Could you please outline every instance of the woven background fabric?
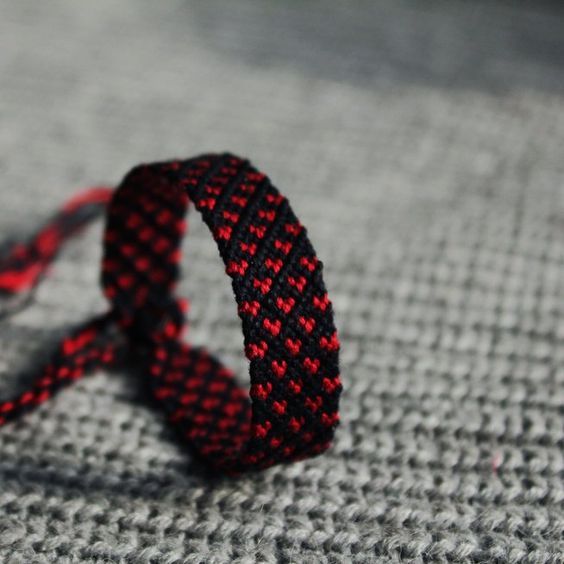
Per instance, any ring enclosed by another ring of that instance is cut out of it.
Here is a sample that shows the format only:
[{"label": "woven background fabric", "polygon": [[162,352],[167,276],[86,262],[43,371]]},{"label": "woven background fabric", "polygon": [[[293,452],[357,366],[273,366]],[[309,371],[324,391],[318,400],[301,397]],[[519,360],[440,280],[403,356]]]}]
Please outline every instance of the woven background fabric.
[{"label": "woven background fabric", "polygon": [[[135,373],[96,373],[25,418],[0,430],[0,562],[10,564],[57,563],[446,562],[561,562],[564,548],[564,10],[556,3],[309,1],[101,1],[93,2],[0,0],[0,233],[26,233],[79,187],[103,182],[116,183],[136,163],[226,149],[250,157],[290,199],[325,264],[325,279],[334,302],[342,344],[342,422],[334,446],[325,456],[238,479],[211,479],[178,442],[142,390]],[[0,323],[0,397],[17,388],[68,327],[106,308],[99,286],[100,224],[66,249],[29,309]],[[240,327],[228,281],[209,233],[194,213],[185,249],[183,293],[192,299],[190,340],[206,344],[245,375]]]}]

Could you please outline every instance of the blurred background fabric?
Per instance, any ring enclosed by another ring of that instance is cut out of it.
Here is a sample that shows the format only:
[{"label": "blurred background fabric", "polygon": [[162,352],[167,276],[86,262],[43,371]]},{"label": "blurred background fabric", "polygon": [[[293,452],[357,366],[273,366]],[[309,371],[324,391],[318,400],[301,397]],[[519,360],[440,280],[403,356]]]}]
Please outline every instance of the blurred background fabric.
[{"label": "blurred background fabric", "polygon": [[[225,150],[250,157],[290,199],[322,259],[342,341],[342,420],[333,449],[322,457],[235,479],[211,479],[186,451],[145,396],[135,373],[95,373],[24,419],[0,429],[0,561],[7,564],[56,563],[447,562],[558,563],[564,551],[564,7],[556,2],[425,1],[151,1],[41,2],[0,0],[0,228],[2,237],[29,232],[79,187],[117,181],[136,163]],[[67,248],[30,308],[0,323],[0,397],[17,388],[69,327],[106,308],[98,285],[101,223]],[[208,346],[245,375],[237,310],[213,242],[198,218],[192,215],[184,265],[183,293],[192,299],[190,340]]]}]

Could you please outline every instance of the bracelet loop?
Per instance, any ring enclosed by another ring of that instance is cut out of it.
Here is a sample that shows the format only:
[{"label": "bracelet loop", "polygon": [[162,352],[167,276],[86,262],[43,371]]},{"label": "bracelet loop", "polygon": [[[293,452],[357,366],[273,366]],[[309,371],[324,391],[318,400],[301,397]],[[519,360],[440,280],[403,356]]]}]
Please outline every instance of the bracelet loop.
[{"label": "bracelet loop", "polygon": [[337,409],[340,390],[337,343],[332,311],[322,279],[320,266],[306,233],[283,196],[272,185],[267,177],[244,160],[228,154],[203,156],[195,159],[137,167],[125,179],[110,202],[105,240],[103,285],[116,310],[121,310],[125,301],[143,314],[150,299],[172,295],[177,284],[180,241],[184,230],[184,218],[189,202],[193,202],[213,234],[232,284],[243,328],[246,354],[250,362],[251,403],[228,369],[206,351],[195,350],[180,344],[173,326],[166,327],[152,353],[149,370],[154,394],[163,404],[171,419],[212,465],[235,471],[313,455],[327,448],[338,420]]}]

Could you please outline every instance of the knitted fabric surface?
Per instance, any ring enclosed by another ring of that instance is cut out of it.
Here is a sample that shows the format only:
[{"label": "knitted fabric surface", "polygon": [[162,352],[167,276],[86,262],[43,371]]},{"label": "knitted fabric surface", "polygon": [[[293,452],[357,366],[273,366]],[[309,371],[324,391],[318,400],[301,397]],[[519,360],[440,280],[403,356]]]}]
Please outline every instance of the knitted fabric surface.
[{"label": "knitted fabric surface", "polygon": [[[564,123],[563,12],[557,3],[379,2],[138,1],[81,3],[59,0],[47,3],[0,0],[0,224],[2,235],[27,236],[81,186],[117,185],[131,165],[228,149],[249,157],[287,196],[323,260],[325,280],[339,330],[344,388],[334,445],[321,456],[234,478],[212,476],[183,445],[140,385],[139,366],[94,372],[29,414],[0,428],[0,561],[9,563],[362,562],[560,562],[564,547],[564,459]],[[25,389],[58,342],[76,325],[107,310],[99,288],[103,225],[98,223],[68,244],[35,293],[33,304],[0,322],[0,398]],[[183,277],[177,293],[190,298],[188,342],[210,348],[249,387],[241,324],[225,270],[206,225],[193,213],[182,255]]]}]

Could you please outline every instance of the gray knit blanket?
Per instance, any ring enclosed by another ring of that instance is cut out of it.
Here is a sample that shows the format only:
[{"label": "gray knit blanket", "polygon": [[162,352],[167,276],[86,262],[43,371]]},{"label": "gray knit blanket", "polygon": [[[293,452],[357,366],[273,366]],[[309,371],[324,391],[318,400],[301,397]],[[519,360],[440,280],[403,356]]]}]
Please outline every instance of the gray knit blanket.
[{"label": "gray knit blanket", "polygon": [[[342,341],[342,421],[333,448],[321,457],[238,478],[212,479],[189,454],[142,391],[136,370],[93,374],[26,417],[0,429],[0,562],[8,564],[73,563],[328,563],[371,562],[560,563],[564,549],[564,9],[557,3],[432,1],[422,2],[309,0],[305,2],[244,0],[47,2],[0,0],[0,238],[29,232],[78,187],[117,182],[135,163],[226,150],[250,157],[290,199],[322,259]],[[67,247],[28,309],[0,322],[0,398],[21,386],[40,365],[62,333],[107,307],[98,286],[101,224]],[[185,248],[183,294],[192,299],[190,341],[208,346],[245,376],[242,336],[230,287],[209,232],[194,214]]]}]

